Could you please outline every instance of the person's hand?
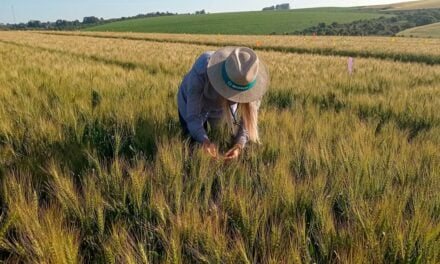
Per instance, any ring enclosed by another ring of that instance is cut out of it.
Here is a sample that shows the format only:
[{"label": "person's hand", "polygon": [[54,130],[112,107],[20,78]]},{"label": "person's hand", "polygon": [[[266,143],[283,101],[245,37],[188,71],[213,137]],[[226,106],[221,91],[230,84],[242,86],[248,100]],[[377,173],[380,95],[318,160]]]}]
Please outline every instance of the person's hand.
[{"label": "person's hand", "polygon": [[209,154],[212,158],[218,158],[218,149],[216,145],[212,143],[208,140],[205,140],[203,143],[203,148],[205,152]]},{"label": "person's hand", "polygon": [[225,161],[228,161],[233,160],[238,158],[241,153],[242,147],[238,144],[237,144],[227,152],[224,157]]}]

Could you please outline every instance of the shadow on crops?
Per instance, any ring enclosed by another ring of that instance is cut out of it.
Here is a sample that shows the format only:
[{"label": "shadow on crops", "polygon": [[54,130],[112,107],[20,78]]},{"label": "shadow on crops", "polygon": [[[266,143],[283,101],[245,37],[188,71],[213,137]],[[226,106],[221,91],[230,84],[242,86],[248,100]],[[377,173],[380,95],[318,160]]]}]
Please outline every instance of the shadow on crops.
[{"label": "shadow on crops", "polygon": [[[375,130],[376,136],[380,133],[385,125],[390,122],[394,122],[400,130],[408,132],[408,141],[410,142],[421,133],[429,130],[440,123],[439,120],[431,117],[423,116],[415,116],[410,110],[398,113],[396,113],[391,109],[386,107],[381,104],[372,106],[368,105],[353,105],[341,99],[333,92],[328,92],[327,94],[315,96],[303,94],[294,94],[289,91],[276,91],[268,94],[267,104],[279,109],[285,109],[293,107],[297,104],[300,103],[303,107],[309,104],[318,108],[321,112],[332,111],[339,113],[345,110],[352,110],[356,112],[360,120],[375,119],[379,121]],[[370,86],[366,86],[364,92],[373,93],[379,93],[388,87],[386,83],[382,83],[376,90],[375,85]]]},{"label": "shadow on crops", "polygon": [[[116,158],[121,158],[128,162],[140,157],[153,161],[157,150],[156,142],[160,142],[164,138],[176,136],[177,121],[171,118],[167,118],[158,122],[154,117],[144,116],[129,122],[120,122],[110,117],[100,118],[88,122],[79,137],[75,140],[76,131],[72,128],[66,128],[65,132],[72,141],[64,141],[57,146],[59,155],[70,155],[61,157],[69,162],[68,167],[73,171],[77,171],[80,178],[88,175],[83,173],[94,166],[89,159],[87,153],[91,151],[105,164]],[[129,198],[123,199],[117,197],[109,200],[122,200],[116,206],[112,204],[105,211],[104,219],[109,223],[115,223],[122,219],[129,224],[129,233],[135,235],[144,234],[140,241],[148,240],[150,254],[152,254],[154,259],[159,263],[166,254],[165,245],[162,244],[161,235],[150,231],[155,226],[163,225],[163,214],[150,207],[139,210]],[[80,249],[81,255],[86,256],[85,263],[105,263],[106,252],[101,247],[102,240],[109,236],[111,229],[106,226],[104,233],[100,235],[96,221],[89,221],[86,227],[80,223],[82,232],[82,237]],[[142,199],[148,202],[151,198],[147,191]],[[125,169],[121,168],[123,174]],[[147,222],[149,226],[145,226]]]},{"label": "shadow on crops", "polygon": [[276,108],[281,109],[287,109],[293,107],[295,102],[296,97],[294,93],[290,90],[272,90],[268,93],[267,98],[267,104]]},{"label": "shadow on crops", "polygon": [[379,121],[375,130],[376,136],[380,133],[385,125],[390,122],[394,122],[400,130],[408,132],[408,142],[410,142],[421,133],[429,130],[433,127],[439,124],[440,120],[425,116],[414,116],[409,110],[403,112],[395,113],[392,109],[385,107],[381,104],[373,106],[367,105],[352,105],[339,99],[333,92],[330,92],[322,96],[315,96],[311,98],[311,103],[319,108],[320,111],[335,111],[337,114],[346,109],[352,109],[357,112],[359,119],[362,120],[375,119]]},{"label": "shadow on crops", "polygon": [[305,222],[305,233],[307,237],[307,249],[310,259],[304,257],[303,260],[306,263],[334,263],[336,257],[333,251],[328,249],[323,242],[322,236],[324,235],[323,228],[323,220],[320,216],[319,212],[316,211],[316,207],[315,203],[314,198],[310,193],[305,192],[299,194],[294,204],[294,209],[298,217],[302,217]]},{"label": "shadow on crops", "polygon": [[87,145],[97,153],[100,158],[106,160],[115,158],[116,156],[123,157],[127,159],[131,159],[136,155],[141,155],[152,161],[156,153],[156,141],[160,141],[161,138],[175,136],[178,125],[176,120],[169,118],[162,122],[158,122],[152,118],[146,117],[141,117],[135,120],[133,124],[120,124],[110,118],[102,120],[96,120],[86,125],[82,138],[82,142]]},{"label": "shadow on crops", "polygon": [[364,106],[360,105],[358,109],[358,115],[361,120],[365,120],[369,118],[374,118],[379,120],[378,124],[375,131],[376,135],[380,133],[385,124],[389,122],[394,121],[399,129],[409,132],[408,137],[408,141],[411,142],[419,133],[430,130],[435,124],[435,120],[431,120],[427,117],[417,117],[411,116],[409,112],[395,113],[392,110],[384,108],[382,105],[374,106]]},{"label": "shadow on crops", "polygon": [[298,156],[290,161],[289,166],[290,171],[296,181],[303,181],[308,179],[312,176],[310,172],[310,168],[307,166],[309,165],[311,161],[307,155],[306,151],[304,149],[298,150]]},{"label": "shadow on crops", "polygon": [[332,207],[334,221],[339,227],[343,227],[350,222],[349,221],[349,200],[346,194],[342,193],[339,193],[334,199]]},{"label": "shadow on crops", "polygon": [[263,149],[261,157],[261,162],[262,160],[263,164],[270,165],[274,165],[279,158],[281,154],[281,149],[280,151],[279,147],[267,144],[267,145],[264,146]]},{"label": "shadow on crops", "polygon": [[342,101],[337,98],[336,94],[332,93],[334,92],[330,92],[325,95],[312,98],[312,103],[313,103],[318,106],[321,111],[324,111],[333,110],[337,113],[338,113],[345,108],[346,108],[346,104]]},{"label": "shadow on crops", "polygon": [[[107,117],[103,119],[97,119],[89,121],[79,120],[79,123],[86,122],[82,130],[67,124],[62,128],[61,132],[63,136],[61,140],[50,142],[40,142],[28,137],[20,138],[15,138],[6,142],[16,154],[13,159],[7,164],[0,164],[0,169],[7,165],[4,169],[9,170],[19,170],[23,169],[31,171],[35,175],[39,174],[37,178],[46,179],[46,173],[42,166],[52,159],[55,160],[60,167],[68,169],[75,175],[79,175],[90,167],[89,156],[91,154],[96,155],[100,160],[109,161],[117,157],[119,157],[129,161],[138,156],[144,157],[148,160],[154,160],[156,153],[156,141],[164,137],[167,138],[176,136],[177,126],[177,120],[170,118],[160,122],[148,117],[140,117],[132,123],[120,123],[112,118]],[[0,137],[0,145],[5,144]]]}]

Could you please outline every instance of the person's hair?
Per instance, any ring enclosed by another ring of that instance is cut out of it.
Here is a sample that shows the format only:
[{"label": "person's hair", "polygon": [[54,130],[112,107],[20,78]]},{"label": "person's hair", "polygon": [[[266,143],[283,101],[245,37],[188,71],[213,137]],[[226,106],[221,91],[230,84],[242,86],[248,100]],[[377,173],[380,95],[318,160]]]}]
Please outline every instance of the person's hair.
[{"label": "person's hair", "polygon": [[[244,103],[238,104],[238,110],[240,114],[243,124],[242,124],[247,131],[249,136],[250,141],[257,143],[260,143],[258,128],[258,102],[252,102],[248,103]],[[225,98],[222,103],[223,109],[223,116],[229,128],[232,133],[237,133],[237,127],[234,123],[229,103]],[[237,121],[240,122],[237,116]]]}]

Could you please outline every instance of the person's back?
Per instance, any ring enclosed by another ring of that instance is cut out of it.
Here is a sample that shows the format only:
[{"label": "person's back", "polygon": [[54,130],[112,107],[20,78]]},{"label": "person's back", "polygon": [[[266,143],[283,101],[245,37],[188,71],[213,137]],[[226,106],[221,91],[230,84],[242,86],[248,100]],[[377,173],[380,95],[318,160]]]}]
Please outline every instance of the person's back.
[{"label": "person's back", "polygon": [[198,93],[202,92],[203,97],[201,102],[202,104],[201,114],[209,115],[210,118],[221,118],[222,112],[221,97],[212,86],[209,81],[207,73],[207,68],[209,60],[214,52],[210,51],[202,54],[196,61],[190,71],[185,77],[182,82],[180,89],[179,88],[178,101],[179,113],[183,116],[187,116],[187,111],[186,107],[188,98],[187,95],[191,93]]}]

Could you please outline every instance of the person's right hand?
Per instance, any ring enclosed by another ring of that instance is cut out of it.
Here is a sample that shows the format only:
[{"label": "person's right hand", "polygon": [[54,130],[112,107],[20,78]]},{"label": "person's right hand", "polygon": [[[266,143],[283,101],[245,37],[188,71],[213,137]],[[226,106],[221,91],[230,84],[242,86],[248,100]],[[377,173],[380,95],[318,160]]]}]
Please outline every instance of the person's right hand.
[{"label": "person's right hand", "polygon": [[208,153],[212,158],[218,158],[218,149],[216,145],[212,143],[209,140],[205,140],[203,143],[203,147],[204,151]]}]

